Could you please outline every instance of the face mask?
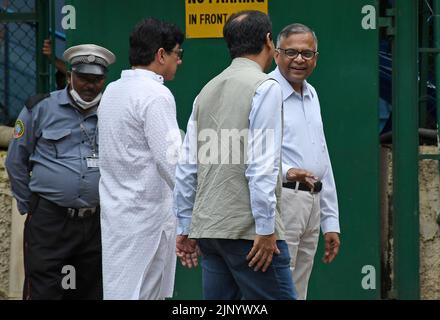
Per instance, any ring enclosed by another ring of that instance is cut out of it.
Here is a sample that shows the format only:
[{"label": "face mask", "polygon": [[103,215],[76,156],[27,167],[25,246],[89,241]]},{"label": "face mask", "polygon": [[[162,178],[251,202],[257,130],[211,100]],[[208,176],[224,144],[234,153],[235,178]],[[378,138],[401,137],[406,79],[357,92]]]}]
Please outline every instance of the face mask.
[{"label": "face mask", "polygon": [[73,80],[71,77],[71,87],[70,94],[73,99],[77,105],[81,107],[82,109],[86,110],[98,104],[102,96],[102,93],[99,93],[92,101],[88,102],[83,100],[80,96],[75,90],[73,86]]}]

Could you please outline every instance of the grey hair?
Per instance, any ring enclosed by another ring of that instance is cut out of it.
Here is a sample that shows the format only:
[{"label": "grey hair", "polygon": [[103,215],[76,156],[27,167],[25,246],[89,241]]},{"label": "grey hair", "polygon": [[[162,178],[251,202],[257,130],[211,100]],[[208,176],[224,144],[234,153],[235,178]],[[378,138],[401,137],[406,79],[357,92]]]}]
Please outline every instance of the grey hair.
[{"label": "grey hair", "polygon": [[310,33],[312,34],[315,41],[316,49],[317,51],[318,49],[318,40],[315,33],[312,29],[305,25],[299,23],[295,23],[287,26],[283,28],[281,32],[278,34],[277,41],[277,49],[278,47],[279,49],[282,38],[287,38],[292,34],[301,34]]}]

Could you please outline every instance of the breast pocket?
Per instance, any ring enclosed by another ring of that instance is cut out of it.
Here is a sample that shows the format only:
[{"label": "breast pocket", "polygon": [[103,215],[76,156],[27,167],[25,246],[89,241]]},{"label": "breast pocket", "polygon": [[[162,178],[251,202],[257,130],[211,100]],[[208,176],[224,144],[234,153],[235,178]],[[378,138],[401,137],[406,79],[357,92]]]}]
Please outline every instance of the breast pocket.
[{"label": "breast pocket", "polygon": [[56,130],[52,129],[53,130],[48,130],[43,130],[42,134],[42,138],[46,141],[52,153],[55,158],[64,158],[73,155],[74,150],[71,139],[72,129],[60,129]]}]

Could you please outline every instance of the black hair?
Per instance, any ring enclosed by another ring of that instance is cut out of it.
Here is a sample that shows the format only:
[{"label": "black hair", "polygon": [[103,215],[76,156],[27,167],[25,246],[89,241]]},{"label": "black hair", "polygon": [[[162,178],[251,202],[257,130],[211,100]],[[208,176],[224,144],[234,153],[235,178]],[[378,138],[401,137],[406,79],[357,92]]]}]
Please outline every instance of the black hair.
[{"label": "black hair", "polygon": [[241,11],[230,16],[224,26],[223,31],[224,38],[227,44],[231,58],[234,59],[234,58],[249,54],[259,54],[262,50],[266,41],[266,37],[268,33],[272,36],[272,25],[269,16],[259,11],[250,10],[246,11]]},{"label": "black hair", "polygon": [[184,40],[184,34],[176,25],[153,18],[147,18],[136,25],[130,36],[129,42],[130,46],[129,53],[129,61],[131,66],[148,65],[154,61],[154,57],[157,51],[162,48],[169,53],[177,44],[181,45]]}]

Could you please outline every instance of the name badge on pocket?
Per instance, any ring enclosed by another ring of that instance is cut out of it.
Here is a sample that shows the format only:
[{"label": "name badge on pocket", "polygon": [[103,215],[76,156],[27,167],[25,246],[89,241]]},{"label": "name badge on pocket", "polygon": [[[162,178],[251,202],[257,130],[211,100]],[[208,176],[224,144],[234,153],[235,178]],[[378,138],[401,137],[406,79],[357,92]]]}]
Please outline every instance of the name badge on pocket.
[{"label": "name badge on pocket", "polygon": [[93,157],[88,157],[86,158],[87,162],[87,167],[90,168],[99,168],[99,157],[94,156],[96,157],[91,156]]}]

